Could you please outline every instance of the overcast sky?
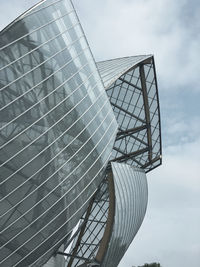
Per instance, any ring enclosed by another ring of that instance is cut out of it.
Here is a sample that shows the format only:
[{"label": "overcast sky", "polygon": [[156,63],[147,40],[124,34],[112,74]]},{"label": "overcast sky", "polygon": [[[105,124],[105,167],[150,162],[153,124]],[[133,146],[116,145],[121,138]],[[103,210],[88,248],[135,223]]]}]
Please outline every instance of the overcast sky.
[{"label": "overcast sky", "polygon": [[195,0],[84,0],[73,0],[92,50],[96,59],[100,60],[129,55],[154,54],[155,58],[158,80],[162,120],[163,165],[155,170],[148,174],[149,194],[149,201],[147,213],[142,226],[120,264],[119,267],[130,267],[144,264],[146,262],[160,262],[163,267],[200,267],[200,261],[200,0]]},{"label": "overcast sky", "polygon": [[[200,0],[194,0],[73,0],[95,58],[100,60],[129,55],[154,54],[157,71],[162,119],[163,165],[155,170],[148,174],[149,194],[149,202],[146,217],[135,239],[118,267],[131,267],[154,261],[161,263],[162,267],[200,267],[200,155],[200,54]],[[1,10],[0,29],[27,8],[39,1],[29,0],[0,0]]]}]

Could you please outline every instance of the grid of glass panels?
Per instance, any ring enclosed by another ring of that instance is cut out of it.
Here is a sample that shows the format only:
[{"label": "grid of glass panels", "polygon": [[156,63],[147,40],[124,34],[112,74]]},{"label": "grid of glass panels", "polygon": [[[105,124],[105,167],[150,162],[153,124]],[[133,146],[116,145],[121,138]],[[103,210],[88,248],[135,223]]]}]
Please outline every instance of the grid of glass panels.
[{"label": "grid of glass panels", "polygon": [[[124,162],[130,165],[139,167],[143,169],[147,172],[160,165],[161,163],[161,145],[160,122],[160,117],[158,93],[156,79],[154,61],[152,56],[148,56],[144,59],[133,57],[106,61],[100,63],[100,74],[104,80],[107,75],[107,67],[108,69],[108,74],[112,69],[116,76],[115,82],[106,88],[106,91],[115,114],[119,127],[117,137],[114,146],[111,161]],[[121,70],[118,66],[124,61],[122,72],[127,63],[128,69],[125,73],[121,74]],[[130,63],[132,59],[132,66],[130,69]],[[106,81],[105,85],[111,82]],[[112,76],[110,81],[113,81]],[[102,71],[104,67],[106,69]]]},{"label": "grid of glass panels", "polygon": [[[106,178],[102,183],[92,202],[91,206],[81,219],[80,224],[84,225],[79,235],[74,239],[70,253],[73,257],[68,257],[66,261],[66,267],[72,267],[79,266],[84,263],[94,262],[95,257],[98,251],[105,229],[107,221],[108,215],[109,203],[108,186],[108,182]],[[85,259],[76,258],[77,256],[83,258]]]},{"label": "grid of glass panels", "polygon": [[[139,229],[142,223],[146,211],[148,195],[147,182],[145,172],[141,169],[130,166],[126,164],[116,163],[111,163],[112,171],[112,176],[106,179],[101,185],[100,191],[96,194],[89,216],[86,213],[82,220],[86,220],[86,224],[83,230],[75,239],[72,246],[70,253],[72,257],[68,256],[66,263],[66,267],[77,267],[84,263],[92,263],[104,267],[116,267],[119,263]],[[106,246],[108,246],[101,254],[97,261],[97,256],[105,231],[106,225],[108,223],[108,210],[110,207],[111,196],[109,192],[113,190],[115,200],[112,214],[113,218],[109,218],[110,221],[112,221],[110,230],[105,234],[108,235]],[[114,188],[109,190],[108,179],[113,179]]]},{"label": "grid of glass panels", "polygon": [[90,51],[70,0],[51,0],[42,2],[19,18],[0,33],[0,241],[0,266],[40,266],[47,261],[68,236],[88,206],[89,199],[96,191],[104,176],[104,170],[109,159],[116,133],[117,124]]}]

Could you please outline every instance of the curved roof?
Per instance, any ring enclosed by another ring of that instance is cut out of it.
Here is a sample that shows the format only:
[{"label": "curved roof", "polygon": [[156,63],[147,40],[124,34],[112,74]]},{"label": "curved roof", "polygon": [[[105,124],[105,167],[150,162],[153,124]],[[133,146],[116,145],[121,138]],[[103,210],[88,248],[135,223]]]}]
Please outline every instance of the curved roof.
[{"label": "curved roof", "polygon": [[100,265],[102,267],[116,267],[124,255],[128,248],[138,231],[141,225],[145,215],[147,206],[148,194],[146,175],[145,175],[144,171],[138,168],[134,168],[126,164],[112,163],[112,169],[114,186],[115,196],[115,208],[113,225],[109,242],[108,247],[102,261]]},{"label": "curved roof", "polygon": [[68,267],[89,266],[88,264],[94,264],[90,266],[116,267],[125,253],[141,225],[146,211],[148,194],[146,176],[144,171],[138,168],[132,167],[126,164],[112,163],[112,173],[109,173],[107,177],[102,184],[100,189],[92,201],[90,207],[82,219],[83,226],[79,235],[75,240],[72,246],[69,259],[66,265]]},{"label": "curved roof", "polygon": [[152,57],[152,55],[141,55],[137,56],[134,56],[118,58],[108,60],[104,61],[97,62],[97,66],[104,84],[104,86],[106,89],[117,80],[120,76],[124,74],[131,69],[131,68],[136,67],[137,64],[147,59]]},{"label": "curved roof", "polygon": [[104,172],[108,162],[117,131],[117,123],[89,48],[74,9],[69,0],[49,0],[42,3],[18,19],[1,33],[0,44],[0,176],[0,227],[1,233],[0,256],[0,266],[40,266],[50,258],[66,240],[88,206],[91,198],[97,190],[104,177]]},{"label": "curved roof", "polygon": [[44,2],[46,1],[49,2],[49,0],[43,0],[39,1],[33,0],[26,1],[28,0],[23,0],[17,1],[19,0],[13,0],[12,3],[12,5],[16,5],[16,7],[12,10],[15,12],[12,12],[8,13],[7,10],[9,6],[10,8],[10,3],[2,3],[1,6],[1,14],[2,12],[6,14],[6,19],[4,18],[5,21],[1,21],[2,25],[5,25],[5,27],[1,27],[0,30],[0,34],[1,34],[5,31],[6,31],[14,24],[21,19],[30,14],[31,14],[31,11],[35,12],[36,11],[38,6]]},{"label": "curved roof", "polygon": [[161,135],[160,112],[156,74],[154,60],[152,55],[146,56],[135,56],[104,61],[97,63],[104,85],[119,126],[117,136],[110,161],[125,162],[130,165],[139,167],[143,169],[147,172],[153,169],[161,164],[161,156],[162,152],[161,143]]}]

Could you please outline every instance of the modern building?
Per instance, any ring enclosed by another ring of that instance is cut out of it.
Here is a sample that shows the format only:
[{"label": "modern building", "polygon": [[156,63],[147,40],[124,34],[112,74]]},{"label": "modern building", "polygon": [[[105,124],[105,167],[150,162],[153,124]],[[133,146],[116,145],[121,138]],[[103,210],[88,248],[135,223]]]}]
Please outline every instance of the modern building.
[{"label": "modern building", "polygon": [[146,211],[148,195],[146,173],[161,165],[161,143],[159,103],[154,60],[153,55],[126,57],[99,62],[95,62],[72,4],[70,0],[43,0],[20,16],[0,32],[0,267],[44,266],[49,267],[93,266],[112,267],[117,266],[141,225]]}]

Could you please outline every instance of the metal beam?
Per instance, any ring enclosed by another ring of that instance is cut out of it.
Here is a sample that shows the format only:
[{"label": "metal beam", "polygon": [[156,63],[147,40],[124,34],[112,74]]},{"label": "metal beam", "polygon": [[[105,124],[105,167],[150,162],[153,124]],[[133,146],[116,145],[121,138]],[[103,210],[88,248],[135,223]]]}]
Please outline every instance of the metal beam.
[{"label": "metal beam", "polygon": [[116,104],[114,104],[114,103],[110,101],[110,104],[115,107],[127,114],[131,116],[132,117],[133,117],[137,120],[141,121],[142,123],[146,124],[146,122],[147,121],[143,120],[132,113],[128,111],[125,109],[124,109]]},{"label": "metal beam", "polygon": [[115,84],[110,86],[112,87],[106,88],[105,87],[106,91],[112,90],[110,89],[115,90],[116,85],[117,86],[120,86],[124,83],[122,82],[117,84],[115,83],[119,80],[116,81],[112,84]]},{"label": "metal beam", "polygon": [[[142,89],[144,104],[144,108],[146,121],[147,125],[150,125],[151,121],[150,120],[150,112],[149,108],[148,97],[146,83],[145,73],[144,69],[144,65],[140,65],[139,69],[141,80]],[[152,159],[152,140],[151,131],[151,127],[148,127],[147,130],[147,137],[148,143],[149,149],[150,147],[148,158],[149,156],[149,161],[153,160]]]},{"label": "metal beam", "polygon": [[[134,136],[132,136],[130,137],[136,140],[147,147],[148,147],[148,143],[145,142],[139,138]],[[145,136],[146,136],[146,135],[145,134]]]},{"label": "metal beam", "polygon": [[114,150],[124,155],[125,155],[127,154],[119,149],[120,148],[113,147]]},{"label": "metal beam", "polygon": [[109,208],[106,226],[104,232],[103,236],[101,240],[99,248],[97,254],[95,258],[97,261],[98,262],[103,262],[104,257],[106,254],[106,253],[113,229],[114,218],[115,214],[115,191],[113,178],[113,174],[114,173],[110,172],[107,174],[108,184],[109,203]]},{"label": "metal beam", "polygon": [[68,253],[58,251],[57,254],[69,257],[74,258],[75,258],[89,262],[89,259],[87,258],[81,257],[76,255],[72,255]]},{"label": "metal beam", "polygon": [[145,125],[143,126],[141,126],[133,128],[123,131],[120,130],[117,134],[117,137],[115,141],[121,140],[122,139],[126,137],[131,137],[139,141],[145,145],[148,145],[145,142],[136,137],[131,134],[133,134],[137,133],[143,130],[145,130],[150,126]]},{"label": "metal beam", "polygon": [[86,213],[86,215],[84,219],[84,222],[81,228],[76,244],[73,250],[72,256],[70,253],[71,260],[70,258],[68,265],[67,266],[67,267],[71,267],[73,262],[73,258],[79,257],[77,256],[76,255],[76,254],[80,245],[82,238],[84,234],[87,223],[88,218],[89,218],[92,207],[93,206],[94,198],[93,198],[90,203]]},{"label": "metal beam", "polygon": [[140,91],[142,91],[142,88],[141,88],[126,80],[120,77],[119,80],[120,80],[125,83],[126,83],[131,86],[135,88]]},{"label": "metal beam", "polygon": [[[142,165],[143,164],[134,158],[130,159],[135,162],[135,164],[136,162],[138,166],[136,167],[140,166],[141,168]],[[135,166],[135,165],[134,164],[134,166]]]},{"label": "metal beam", "polygon": [[112,162],[124,160],[128,160],[130,158],[137,156],[146,152],[150,150],[150,148],[148,147],[146,148],[132,152],[120,157],[116,158],[110,161]]},{"label": "metal beam", "polygon": [[[136,127],[125,130],[121,130],[117,133],[117,137],[118,136],[126,134],[133,134],[143,130],[147,129],[148,126],[146,124],[144,125],[143,125]],[[116,140],[118,140],[117,138]]]},{"label": "metal beam", "polygon": [[[104,224],[107,222],[105,221],[97,220],[93,219],[92,221],[92,219],[88,219],[88,222],[94,222]],[[107,201],[106,199],[105,203]]]},{"label": "metal beam", "polygon": [[161,156],[160,155],[156,157],[149,162],[145,163],[147,164],[142,165],[142,167],[140,168],[145,169],[147,167],[160,160],[161,162]]}]

